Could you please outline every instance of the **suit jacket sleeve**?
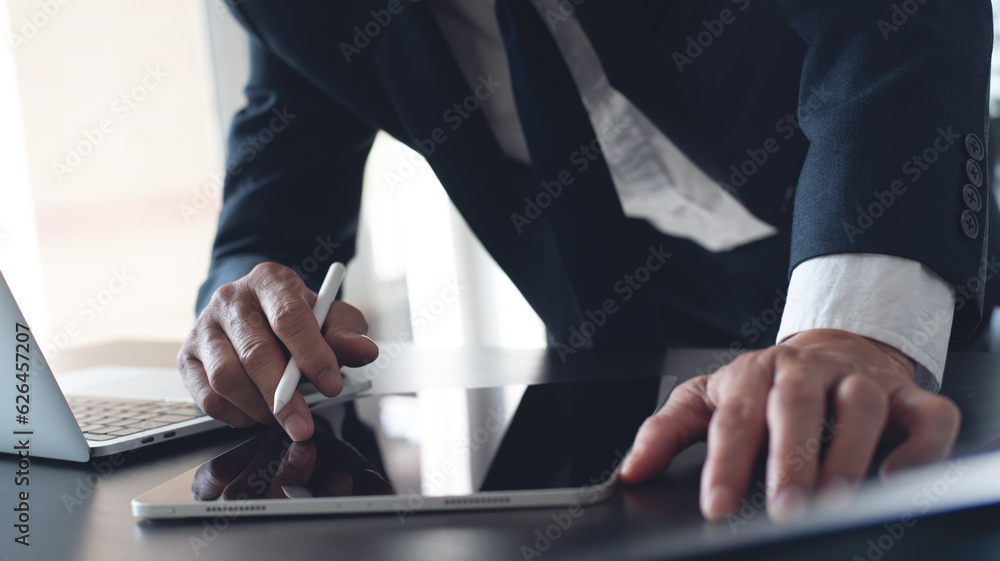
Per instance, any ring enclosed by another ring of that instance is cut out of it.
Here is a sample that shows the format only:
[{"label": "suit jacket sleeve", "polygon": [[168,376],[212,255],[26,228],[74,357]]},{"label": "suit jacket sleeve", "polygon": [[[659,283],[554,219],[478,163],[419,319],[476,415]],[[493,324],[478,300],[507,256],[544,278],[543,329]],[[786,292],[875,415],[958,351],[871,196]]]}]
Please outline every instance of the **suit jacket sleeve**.
[{"label": "suit jacket sleeve", "polygon": [[816,256],[840,253],[870,253],[894,255],[923,263],[962,293],[965,288],[972,297],[957,307],[952,338],[968,335],[980,321],[985,291],[988,190],[986,183],[971,186],[980,200],[976,205],[963,190],[988,171],[985,159],[988,119],[988,96],[992,42],[992,14],[989,0],[926,1],[922,0],[857,0],[833,2],[802,0],[782,0],[782,5],[796,31],[808,44],[800,86],[799,115],[801,127],[810,144],[798,184],[793,214],[791,267]]},{"label": "suit jacket sleeve", "polygon": [[364,165],[376,131],[331,99],[256,39],[250,42],[251,74],[246,89],[247,105],[234,117],[228,139],[226,176],[223,201],[208,277],[199,292],[196,310],[200,313],[218,287],[246,275],[255,265],[269,260],[294,268],[311,288],[317,291],[327,268],[335,261],[347,262],[354,254]]}]

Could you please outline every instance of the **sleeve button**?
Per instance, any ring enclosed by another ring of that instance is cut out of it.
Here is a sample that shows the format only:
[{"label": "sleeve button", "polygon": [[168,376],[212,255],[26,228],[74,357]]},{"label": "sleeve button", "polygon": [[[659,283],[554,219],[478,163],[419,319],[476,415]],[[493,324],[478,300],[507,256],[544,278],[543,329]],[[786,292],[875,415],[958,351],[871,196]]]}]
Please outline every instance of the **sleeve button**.
[{"label": "sleeve button", "polygon": [[971,239],[975,239],[978,237],[979,229],[978,220],[973,212],[969,210],[964,210],[961,215],[961,223],[964,234]]},{"label": "sleeve button", "polygon": [[971,185],[967,184],[963,187],[962,196],[967,208],[973,212],[976,212],[980,211],[982,207],[982,203],[980,195],[977,189]]},{"label": "sleeve button", "polygon": [[982,172],[979,163],[975,160],[969,158],[966,162],[966,174],[969,181],[977,188],[982,186],[983,180]]},{"label": "sleeve button", "polygon": [[978,161],[982,161],[985,156],[985,148],[980,138],[976,135],[971,133],[965,136],[965,147],[967,152],[970,157]]}]

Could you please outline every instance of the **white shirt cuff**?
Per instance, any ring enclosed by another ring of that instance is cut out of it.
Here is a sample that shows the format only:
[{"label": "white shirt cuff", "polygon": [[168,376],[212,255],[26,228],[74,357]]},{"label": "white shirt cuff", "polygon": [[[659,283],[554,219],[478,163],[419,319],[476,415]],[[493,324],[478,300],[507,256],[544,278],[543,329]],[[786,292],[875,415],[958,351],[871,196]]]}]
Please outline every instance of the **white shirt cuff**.
[{"label": "white shirt cuff", "polygon": [[793,270],[777,341],[782,341],[802,331],[823,328],[842,330],[870,338],[894,347],[914,360],[917,364],[916,383],[929,391],[937,392],[942,381],[955,306],[955,290],[938,275],[919,262],[894,256],[871,254],[836,254],[818,257],[802,262]]}]

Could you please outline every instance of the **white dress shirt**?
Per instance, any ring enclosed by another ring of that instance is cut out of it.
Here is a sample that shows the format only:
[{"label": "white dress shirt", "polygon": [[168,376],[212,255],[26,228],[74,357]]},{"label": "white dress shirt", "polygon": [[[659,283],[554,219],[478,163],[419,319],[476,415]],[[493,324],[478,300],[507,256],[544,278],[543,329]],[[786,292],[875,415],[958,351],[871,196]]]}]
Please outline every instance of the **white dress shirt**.
[{"label": "white dress shirt", "polygon": [[[579,89],[626,215],[647,220],[665,234],[690,239],[711,251],[725,251],[774,234],[777,230],[756,218],[731,195],[692,162],[622,94],[612,87],[590,42],[575,17],[545,18]],[[778,336],[779,342],[799,332],[817,328],[840,329],[890,344],[917,362],[917,383],[934,392],[940,387],[954,311],[955,290],[940,277],[918,262],[891,256],[868,254],[838,254],[812,258],[793,270]],[[506,53],[494,12],[494,0],[426,0],[470,87],[488,75],[502,84],[480,107],[505,155],[523,163],[531,162],[515,104]],[[564,16],[557,0],[532,0],[545,16],[547,11]]]}]

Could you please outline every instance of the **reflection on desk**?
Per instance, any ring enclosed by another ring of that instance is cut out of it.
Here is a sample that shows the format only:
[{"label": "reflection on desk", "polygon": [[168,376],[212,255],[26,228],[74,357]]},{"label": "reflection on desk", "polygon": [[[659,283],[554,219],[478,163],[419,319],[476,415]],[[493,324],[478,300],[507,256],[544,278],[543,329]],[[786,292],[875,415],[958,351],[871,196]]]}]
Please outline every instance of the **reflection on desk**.
[{"label": "reflection on desk", "polygon": [[[680,456],[663,477],[642,485],[621,488],[611,499],[590,506],[543,551],[535,546],[561,509],[426,513],[399,520],[394,516],[300,517],[293,520],[260,518],[155,522],[134,520],[129,509],[131,499],[210,460],[255,434],[259,429],[225,430],[136,452],[83,465],[41,460],[32,461],[32,547],[11,551],[10,517],[0,519],[8,528],[0,554],[18,561],[140,559],[144,561],[344,558],[369,560],[432,559],[523,559],[522,546],[542,552],[542,561],[607,559],[788,559],[874,559],[880,553],[868,543],[892,543],[891,550],[882,550],[882,561],[933,559],[1000,559],[999,508],[998,503],[939,515],[922,514],[899,540],[884,525],[899,522],[901,513],[915,510],[911,502],[888,518],[853,530],[823,531],[793,536],[774,534],[761,510],[734,533],[728,521],[709,525],[698,516],[698,480],[705,446],[694,446]],[[474,388],[553,381],[612,379],[629,373],[638,376],[676,375],[680,383],[716,361],[712,350],[676,350],[658,358],[591,359],[579,353],[567,365],[541,351],[512,351],[476,348],[442,350],[407,349],[375,369],[373,394],[410,393],[429,389]],[[963,418],[956,454],[969,454],[1000,437],[1000,354],[950,354],[941,391],[961,406]],[[4,456],[0,465],[0,509],[14,506],[16,461]],[[488,466],[476,466],[473,471],[484,475]]]},{"label": "reflection on desk", "polygon": [[[590,504],[610,494],[616,468],[624,457],[641,422],[652,412],[660,391],[671,389],[673,376],[485,388],[467,391],[466,403],[497,403],[485,411],[458,409],[484,422],[445,428],[427,421],[452,390],[426,390],[407,395],[372,396],[314,413],[316,433],[310,441],[292,443],[278,426],[136,499],[137,517],[211,516],[220,511],[239,512],[244,516],[295,513],[415,512],[420,511]],[[510,398],[509,410],[490,396]],[[473,462],[488,467],[481,473],[471,473]],[[338,501],[306,501],[302,499],[333,497]],[[359,419],[359,409],[368,419]]]}]

